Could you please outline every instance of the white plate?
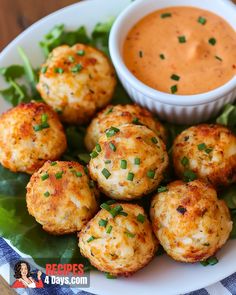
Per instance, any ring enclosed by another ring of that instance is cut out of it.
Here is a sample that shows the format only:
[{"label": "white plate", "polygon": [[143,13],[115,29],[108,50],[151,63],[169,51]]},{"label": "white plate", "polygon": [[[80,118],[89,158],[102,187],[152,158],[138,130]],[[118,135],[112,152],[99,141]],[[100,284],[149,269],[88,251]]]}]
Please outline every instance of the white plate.
[{"label": "white plate", "polygon": [[[87,291],[102,295],[118,295],[122,294],[137,295],[151,294],[160,295],[167,295],[185,293],[207,286],[216,282],[235,272],[236,268],[235,260],[236,254],[236,240],[228,242],[226,246],[218,253],[219,263],[214,266],[204,267],[199,264],[184,264],[175,262],[165,255],[154,259],[149,265],[131,277],[114,280],[109,280],[105,278],[104,274],[97,272],[91,272],[91,286]],[[43,59],[42,52],[37,43],[54,25],[64,23],[68,29],[74,29],[84,24],[90,32],[97,22],[102,21],[106,21],[109,17],[118,15],[131,1],[129,0],[91,0],[70,6],[50,15],[33,25],[19,36],[4,49],[0,55],[0,67],[12,64],[17,64],[21,63],[16,47],[20,45],[24,48],[27,54],[32,62],[33,66],[39,66]],[[6,110],[9,106],[1,98],[0,103],[0,112]],[[4,81],[0,79],[0,90],[5,86]]]}]

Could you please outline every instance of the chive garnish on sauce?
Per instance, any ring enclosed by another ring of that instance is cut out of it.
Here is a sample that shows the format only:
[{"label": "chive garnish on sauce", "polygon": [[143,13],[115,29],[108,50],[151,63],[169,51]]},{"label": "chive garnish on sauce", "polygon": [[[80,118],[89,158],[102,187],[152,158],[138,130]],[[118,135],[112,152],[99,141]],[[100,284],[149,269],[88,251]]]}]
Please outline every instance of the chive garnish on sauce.
[{"label": "chive garnish on sauce", "polygon": [[99,222],[99,226],[103,227],[107,227],[106,226],[108,222],[108,220],[100,219]]},{"label": "chive garnish on sauce", "polygon": [[71,72],[73,73],[77,73],[81,71],[83,67],[82,66],[81,64],[78,64],[76,65],[71,68]]},{"label": "chive garnish on sauce", "polygon": [[220,56],[215,56],[216,59],[220,61],[222,61],[222,58],[218,57]]},{"label": "chive garnish on sauce", "polygon": [[160,59],[164,60],[165,59],[165,55],[163,54],[161,54],[159,55]]},{"label": "chive garnish on sauce", "polygon": [[63,174],[63,171],[59,171],[61,172],[57,172],[55,175],[56,179],[61,179]]},{"label": "chive garnish on sauce", "polygon": [[47,190],[44,194],[45,197],[49,197],[50,195],[50,194]]},{"label": "chive garnish on sauce", "polygon": [[132,233],[127,230],[126,229],[125,233],[128,237],[133,238],[135,237],[135,234]]},{"label": "chive garnish on sauce", "polygon": [[147,173],[147,177],[151,179],[153,179],[155,176],[155,171],[151,170],[150,169]]},{"label": "chive garnish on sauce", "polygon": [[96,239],[94,238],[96,237],[92,236],[87,240],[87,243],[90,243],[92,241]]},{"label": "chive garnish on sauce", "polygon": [[139,57],[142,58],[143,56],[143,51],[140,50],[139,53]]},{"label": "chive garnish on sauce", "polygon": [[97,157],[98,155],[99,154],[95,151],[92,151],[92,153],[90,153],[90,156],[92,159]]},{"label": "chive garnish on sauce", "polygon": [[205,20],[207,19],[201,16],[199,16],[198,20],[198,24],[199,23],[203,25],[205,24],[207,20]]},{"label": "chive garnish on sauce", "polygon": [[172,85],[170,89],[172,94],[175,94],[178,90],[178,89],[177,85],[173,85],[173,87]]},{"label": "chive garnish on sauce", "polygon": [[47,68],[49,68],[47,66],[43,66],[41,69],[41,73],[43,73],[43,74],[47,72]]},{"label": "chive garnish on sauce", "polygon": [[161,13],[161,18],[167,18],[172,16],[172,14],[170,13],[163,13],[162,15]]},{"label": "chive garnish on sauce", "polygon": [[101,148],[100,144],[97,143],[95,146],[97,152],[101,152]]},{"label": "chive garnish on sauce", "polygon": [[110,234],[112,230],[112,226],[111,225],[107,228],[106,233]]},{"label": "chive garnish on sauce", "polygon": [[177,74],[172,74],[170,78],[173,80],[178,81],[180,80],[180,76],[176,75]]},{"label": "chive garnish on sauce", "polygon": [[152,137],[151,139],[152,143],[156,144],[158,141],[156,138],[157,137]]},{"label": "chive garnish on sauce", "polygon": [[106,132],[107,139],[108,138],[109,138],[113,136],[120,131],[118,128],[114,127],[110,127]]},{"label": "chive garnish on sauce", "polygon": [[186,38],[183,34],[183,36],[180,36],[178,37],[179,43],[186,43]]},{"label": "chive garnish on sauce", "polygon": [[217,41],[216,40],[216,39],[212,37],[212,39],[211,37],[208,41],[209,45],[210,43],[213,47],[215,45]]}]

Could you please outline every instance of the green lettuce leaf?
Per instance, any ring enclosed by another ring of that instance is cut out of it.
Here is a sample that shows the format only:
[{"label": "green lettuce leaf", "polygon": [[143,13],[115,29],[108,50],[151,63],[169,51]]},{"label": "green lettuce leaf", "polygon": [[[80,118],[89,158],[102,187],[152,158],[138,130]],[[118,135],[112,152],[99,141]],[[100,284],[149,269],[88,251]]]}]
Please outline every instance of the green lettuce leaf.
[{"label": "green lettuce leaf", "polygon": [[53,236],[45,232],[42,228],[35,220],[35,219],[28,214],[26,207],[25,197],[6,197],[0,194],[0,235],[5,238],[10,240],[15,247],[22,252],[32,256],[37,264],[44,266],[45,262],[53,261],[55,263],[61,263],[59,262],[68,263],[75,262],[84,263],[85,267],[90,267],[88,260],[81,256],[78,246],[76,235]]}]

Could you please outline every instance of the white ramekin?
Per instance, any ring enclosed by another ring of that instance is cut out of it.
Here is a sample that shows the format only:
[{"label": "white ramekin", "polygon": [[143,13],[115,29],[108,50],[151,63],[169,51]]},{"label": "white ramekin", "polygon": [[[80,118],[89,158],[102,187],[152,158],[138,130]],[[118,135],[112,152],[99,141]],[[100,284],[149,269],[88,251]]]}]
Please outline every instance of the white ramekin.
[{"label": "white ramekin", "polygon": [[192,124],[205,121],[211,117],[216,115],[225,104],[233,102],[236,96],[236,76],[222,86],[211,91],[200,94],[192,95],[175,95],[161,92],[151,88],[140,81],[128,70],[123,61],[122,55],[123,45],[126,36],[130,29],[142,18],[146,15],[156,10],[167,7],[176,6],[192,6],[211,11],[222,17],[236,30],[236,6],[228,0],[206,0],[202,1],[196,0],[137,0],[119,15],[114,24],[111,31],[109,41],[109,47],[112,60],[118,75],[124,87],[134,101],[141,105],[158,114],[161,119],[171,122],[181,124]]}]

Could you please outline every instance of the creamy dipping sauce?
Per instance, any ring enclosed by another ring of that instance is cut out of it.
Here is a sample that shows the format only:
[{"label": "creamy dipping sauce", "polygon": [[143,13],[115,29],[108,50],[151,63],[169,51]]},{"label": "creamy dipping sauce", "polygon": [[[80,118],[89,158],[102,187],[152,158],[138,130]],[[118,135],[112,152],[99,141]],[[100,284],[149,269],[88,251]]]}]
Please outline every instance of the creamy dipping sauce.
[{"label": "creamy dipping sauce", "polygon": [[171,7],[153,12],[142,19],[132,28],[124,42],[123,54],[125,63],[129,70],[141,81],[145,84],[153,88],[163,92],[188,95],[202,93],[212,90],[224,84],[236,75],[236,32],[224,19],[208,11],[192,7]]}]

